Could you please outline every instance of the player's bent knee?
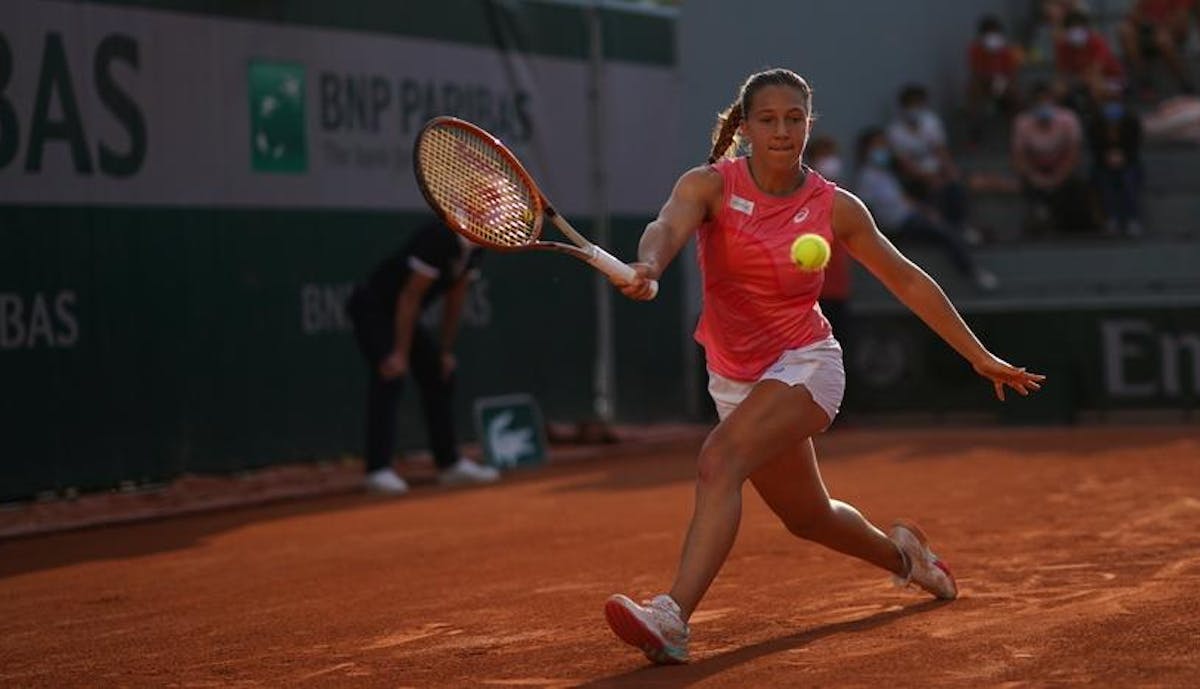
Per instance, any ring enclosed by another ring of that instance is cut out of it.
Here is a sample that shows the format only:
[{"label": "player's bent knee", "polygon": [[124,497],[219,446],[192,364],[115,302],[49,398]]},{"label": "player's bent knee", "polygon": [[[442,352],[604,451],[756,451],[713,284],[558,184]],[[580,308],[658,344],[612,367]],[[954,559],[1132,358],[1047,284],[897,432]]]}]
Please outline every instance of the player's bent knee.
[{"label": "player's bent knee", "polygon": [[737,486],[746,480],[747,475],[732,444],[709,440],[700,451],[697,464],[697,480],[700,488],[709,488]]}]

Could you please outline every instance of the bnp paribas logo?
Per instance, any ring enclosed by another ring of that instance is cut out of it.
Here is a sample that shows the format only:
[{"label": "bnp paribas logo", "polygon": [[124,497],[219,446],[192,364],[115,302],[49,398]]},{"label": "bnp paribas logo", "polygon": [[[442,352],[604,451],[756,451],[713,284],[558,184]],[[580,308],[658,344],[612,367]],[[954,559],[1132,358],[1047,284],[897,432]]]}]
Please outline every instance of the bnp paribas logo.
[{"label": "bnp paribas logo", "polygon": [[253,171],[276,173],[304,173],[307,169],[306,126],[305,121],[305,72],[302,64],[253,60],[249,65],[247,78],[249,92],[251,161]]}]

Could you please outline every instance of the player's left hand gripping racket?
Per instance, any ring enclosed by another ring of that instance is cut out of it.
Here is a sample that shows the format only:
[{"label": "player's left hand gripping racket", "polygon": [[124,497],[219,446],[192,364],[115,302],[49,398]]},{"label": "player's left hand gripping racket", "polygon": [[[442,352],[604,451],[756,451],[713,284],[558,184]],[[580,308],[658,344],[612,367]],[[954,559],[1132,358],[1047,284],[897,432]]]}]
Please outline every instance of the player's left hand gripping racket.
[{"label": "player's left hand gripping racket", "polygon": [[[414,165],[419,186],[430,206],[450,229],[483,246],[504,251],[540,249],[568,254],[591,265],[620,283],[630,283],[638,276],[635,270],[585,238],[557,213],[513,153],[496,138],[476,125],[454,117],[442,116],[429,120],[418,135],[414,151]],[[540,239],[544,217],[548,218],[574,245]],[[652,296],[658,293],[658,281],[651,281]]]}]

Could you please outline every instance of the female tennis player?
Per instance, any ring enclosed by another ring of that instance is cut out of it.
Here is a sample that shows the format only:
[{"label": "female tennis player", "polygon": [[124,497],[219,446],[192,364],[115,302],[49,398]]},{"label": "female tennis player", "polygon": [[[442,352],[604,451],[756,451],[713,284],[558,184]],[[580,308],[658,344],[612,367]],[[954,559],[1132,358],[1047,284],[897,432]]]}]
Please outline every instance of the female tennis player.
[{"label": "female tennis player", "polygon": [[[993,355],[979,342],[933,279],[897,251],[878,230],[865,204],[801,163],[812,120],[812,96],[806,80],[787,69],[774,69],[750,75],[730,108],[719,117],[709,164],[682,174],[657,218],[648,224],[639,243],[636,280],[618,285],[627,297],[644,301],[650,297],[649,281],[658,278],[692,234],[698,231],[698,255],[703,277],[703,311],[695,336],[705,349],[710,391],[721,419],[700,450],[693,514],[671,590],[640,604],[622,595],[611,596],[604,607],[609,625],[618,636],[657,663],[686,663],[690,617],[731,551],[740,520],[742,487],[747,478],[791,533],[891,571],[898,586],[913,584],[942,599],[955,599],[958,588],[948,566],[933,554],[923,533],[912,523],[897,523],[888,536],[847,503],[829,497],[818,468],[811,437],[827,428],[838,412],[845,384],[841,350],[817,304],[823,274],[799,271],[791,264],[789,246],[798,233],[815,233],[840,242],[894,294],[991,383],[1002,401],[1006,386],[1025,396],[1045,377],[1011,365]],[[748,156],[729,157],[736,133],[748,147]]]}]

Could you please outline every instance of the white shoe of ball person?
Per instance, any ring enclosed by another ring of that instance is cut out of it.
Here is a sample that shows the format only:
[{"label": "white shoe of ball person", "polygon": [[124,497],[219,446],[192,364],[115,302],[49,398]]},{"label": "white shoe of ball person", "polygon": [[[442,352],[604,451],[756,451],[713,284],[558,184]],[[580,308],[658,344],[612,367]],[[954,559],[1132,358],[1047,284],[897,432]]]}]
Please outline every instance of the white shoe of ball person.
[{"label": "white shoe of ball person", "polygon": [[624,642],[642,651],[648,659],[657,664],[679,664],[688,662],[689,626],[683,621],[679,605],[668,595],[662,594],[640,604],[623,595],[615,594],[605,602],[605,617],[612,631]]},{"label": "white shoe of ball person", "polygon": [[893,526],[890,537],[899,550],[907,566],[908,573],[906,577],[894,576],[893,580],[897,587],[916,585],[940,599],[951,600],[957,598],[957,585],[948,565],[937,557],[928,546],[928,540],[920,528],[910,522],[900,521]]},{"label": "white shoe of ball person", "polygon": [[407,482],[402,478],[390,467],[387,467],[368,473],[365,479],[365,486],[368,492],[381,495],[397,496],[406,494],[409,490]]},{"label": "white shoe of ball person", "polygon": [[500,476],[499,471],[494,467],[482,465],[464,457],[459,459],[455,464],[439,472],[438,480],[440,484],[448,486],[470,484],[483,484],[496,482]]}]

